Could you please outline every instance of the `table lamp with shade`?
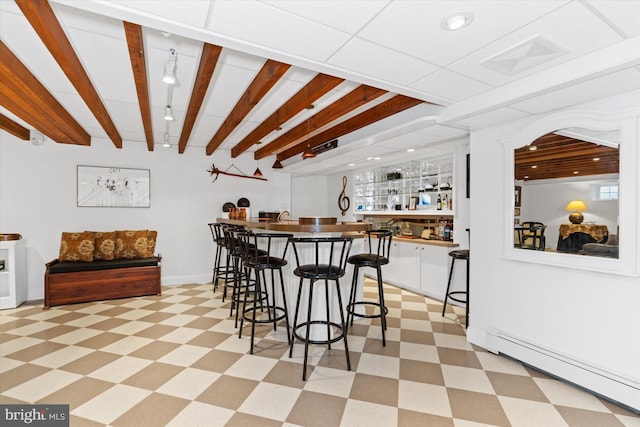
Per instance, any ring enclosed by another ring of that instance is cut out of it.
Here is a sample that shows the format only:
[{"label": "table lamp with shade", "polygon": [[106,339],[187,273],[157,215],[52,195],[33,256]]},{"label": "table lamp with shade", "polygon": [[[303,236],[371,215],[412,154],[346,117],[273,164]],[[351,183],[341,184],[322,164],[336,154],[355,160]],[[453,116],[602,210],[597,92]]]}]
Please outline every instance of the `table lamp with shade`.
[{"label": "table lamp with shade", "polygon": [[584,217],[581,212],[588,210],[584,202],[580,200],[573,200],[566,206],[565,210],[573,212],[569,216],[569,221],[573,224],[578,224],[583,223]]}]

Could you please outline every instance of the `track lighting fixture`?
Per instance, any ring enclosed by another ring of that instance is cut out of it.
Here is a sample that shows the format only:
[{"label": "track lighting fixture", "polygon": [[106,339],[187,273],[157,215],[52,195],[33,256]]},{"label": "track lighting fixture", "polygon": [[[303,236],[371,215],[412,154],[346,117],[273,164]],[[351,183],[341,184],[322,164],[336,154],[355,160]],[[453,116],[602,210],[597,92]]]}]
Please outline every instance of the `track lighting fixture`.
[{"label": "track lighting fixture", "polygon": [[[316,157],[316,155],[312,150],[308,142],[307,141],[307,145],[302,155],[302,159],[307,159]],[[314,108],[313,104],[307,107],[306,106],[307,112],[307,139],[311,138],[310,137],[310,110]]]},{"label": "track lighting fixture", "polygon": [[171,121],[175,120],[174,119],[174,118],[171,105],[167,105],[165,109],[164,118],[164,120]]},{"label": "track lighting fixture", "polygon": [[176,74],[177,56],[175,49],[169,49],[170,57],[169,61],[166,63],[164,73],[163,79],[162,79],[164,83],[168,84],[173,85],[177,82]]}]

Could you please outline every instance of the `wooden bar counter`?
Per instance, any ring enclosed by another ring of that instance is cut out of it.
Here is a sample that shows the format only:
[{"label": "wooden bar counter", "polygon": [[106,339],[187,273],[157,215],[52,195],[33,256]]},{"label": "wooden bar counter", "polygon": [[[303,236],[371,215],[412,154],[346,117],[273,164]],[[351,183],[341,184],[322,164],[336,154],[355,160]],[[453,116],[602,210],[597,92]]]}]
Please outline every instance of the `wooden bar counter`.
[{"label": "wooden bar counter", "polygon": [[[362,231],[370,230],[371,224],[351,222],[347,223],[323,224],[319,220],[314,224],[305,224],[298,220],[277,221],[272,219],[267,220],[252,218],[245,220],[218,218],[218,222],[224,224],[240,225],[257,232],[290,233],[297,237],[338,237],[343,236],[354,237],[351,249],[351,255],[363,252],[365,249]],[[279,305],[285,297],[287,302],[290,323],[294,323],[294,309],[297,295],[299,291],[299,279],[292,274],[296,264],[292,250],[287,250],[286,257],[288,263],[283,269],[283,275],[285,286],[285,296],[281,295],[276,287],[276,300]],[[345,275],[340,281],[340,285],[343,302],[345,307],[349,296],[353,271],[353,265],[347,264]],[[313,317],[322,316],[326,313],[325,298],[319,297],[313,299]],[[336,322],[340,321],[337,305],[336,293],[330,288],[329,295],[332,321]],[[306,264],[315,262],[312,252],[302,251],[300,255],[302,263]],[[272,248],[274,255],[284,252],[286,242],[276,242]],[[362,283],[364,279],[363,269],[360,269],[358,280],[358,297],[362,299],[363,290]],[[308,286],[304,286],[302,289],[304,302],[307,298]],[[318,338],[317,332],[312,329],[311,334],[312,338]],[[321,254],[321,258],[328,258],[329,252]],[[301,356],[301,351],[297,350],[293,352],[297,356]],[[323,217],[309,217],[313,219]]]},{"label": "wooden bar counter", "polygon": [[306,224],[302,223],[298,220],[285,220],[280,222],[273,220],[264,220],[256,218],[252,218],[244,220],[218,218],[217,222],[221,223],[241,225],[251,229],[262,229],[268,231],[274,231],[292,233],[344,233],[355,233],[371,229],[371,224],[362,222],[347,222],[332,224]]}]

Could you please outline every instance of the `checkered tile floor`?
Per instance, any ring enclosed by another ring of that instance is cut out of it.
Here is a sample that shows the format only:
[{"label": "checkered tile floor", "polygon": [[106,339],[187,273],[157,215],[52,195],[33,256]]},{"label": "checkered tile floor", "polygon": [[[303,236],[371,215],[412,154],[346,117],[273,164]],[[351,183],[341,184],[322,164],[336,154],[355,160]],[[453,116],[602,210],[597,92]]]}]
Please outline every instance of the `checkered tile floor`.
[{"label": "checkered tile floor", "polygon": [[[458,321],[464,310],[449,310],[448,318],[441,317],[441,303],[387,285],[386,301],[389,308],[387,346],[381,347],[379,320],[358,319],[349,336],[352,371],[346,371],[345,357],[338,342],[330,351],[324,346],[311,346],[309,380],[301,381],[303,346],[298,344],[290,360],[283,327],[274,332],[266,325],[259,326],[255,355],[248,355],[249,337],[246,332],[240,340],[228,307],[208,283],[163,288],[163,295],[56,307],[46,311],[35,305],[0,311],[0,403],[69,403],[72,426],[296,426],[481,426],[640,426],[640,419],[629,411],[509,360],[470,346]],[[365,296],[375,297],[373,282],[367,279]]]}]

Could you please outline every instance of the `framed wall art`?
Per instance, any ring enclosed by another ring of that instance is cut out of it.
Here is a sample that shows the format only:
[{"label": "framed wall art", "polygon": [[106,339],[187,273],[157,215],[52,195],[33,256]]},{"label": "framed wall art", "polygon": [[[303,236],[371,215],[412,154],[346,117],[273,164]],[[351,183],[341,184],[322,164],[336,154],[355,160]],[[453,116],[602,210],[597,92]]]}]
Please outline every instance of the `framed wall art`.
[{"label": "framed wall art", "polygon": [[150,169],[141,169],[77,165],[77,207],[122,207],[145,208],[150,207]]}]

